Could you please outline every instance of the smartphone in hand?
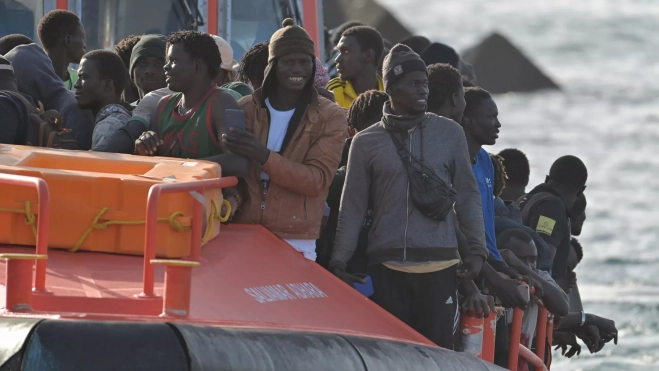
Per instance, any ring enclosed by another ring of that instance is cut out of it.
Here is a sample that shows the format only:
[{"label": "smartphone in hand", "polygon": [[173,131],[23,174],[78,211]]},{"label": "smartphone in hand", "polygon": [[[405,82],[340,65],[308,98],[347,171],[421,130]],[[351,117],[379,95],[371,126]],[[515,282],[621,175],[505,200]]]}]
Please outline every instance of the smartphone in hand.
[{"label": "smartphone in hand", "polygon": [[529,285],[525,284],[522,284],[518,286],[518,289],[520,293],[524,299],[527,304],[530,300],[530,289]]},{"label": "smartphone in hand", "polygon": [[231,135],[230,129],[233,128],[245,131],[246,130],[245,121],[245,115],[244,111],[237,109],[225,109],[225,132],[227,135]]}]

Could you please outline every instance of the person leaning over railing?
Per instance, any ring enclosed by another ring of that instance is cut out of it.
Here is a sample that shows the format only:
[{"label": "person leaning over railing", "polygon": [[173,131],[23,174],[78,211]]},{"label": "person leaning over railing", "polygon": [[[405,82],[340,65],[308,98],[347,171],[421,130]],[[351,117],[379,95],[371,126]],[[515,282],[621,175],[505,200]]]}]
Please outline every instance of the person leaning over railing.
[{"label": "person leaning over railing", "polygon": [[[537,269],[537,250],[532,238],[523,229],[507,229],[497,237],[497,245],[504,260],[508,265],[523,275],[531,277],[534,282],[535,292],[534,296],[543,303],[544,307],[550,312],[557,316],[567,315],[569,308],[568,296],[551,277],[548,272]],[[531,300],[524,312],[520,344],[529,348],[534,337],[538,319],[539,305]],[[512,321],[512,314],[508,319]]]},{"label": "person leaning over railing", "polygon": [[569,292],[570,304],[570,313],[564,317],[558,320],[554,337],[554,343],[557,347],[562,349],[562,354],[569,358],[581,352],[581,347],[576,341],[577,336],[585,343],[591,353],[596,353],[602,350],[605,344],[613,340],[616,345],[618,333],[614,320],[612,320],[584,312],[574,270],[583,257],[583,248],[575,236],[580,236],[586,217],[587,198],[583,193],[575,202],[571,211],[571,234],[570,249],[567,261],[567,273],[570,278]]}]

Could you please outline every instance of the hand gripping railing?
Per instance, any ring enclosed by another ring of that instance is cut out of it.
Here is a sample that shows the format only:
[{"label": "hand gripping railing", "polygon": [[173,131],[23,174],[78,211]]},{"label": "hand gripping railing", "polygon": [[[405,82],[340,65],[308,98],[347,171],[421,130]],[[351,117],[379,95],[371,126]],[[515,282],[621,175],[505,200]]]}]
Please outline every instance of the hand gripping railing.
[{"label": "hand gripping railing", "polygon": [[[155,259],[156,248],[157,214],[159,201],[161,194],[189,192],[198,192],[202,194],[205,190],[217,189],[234,186],[238,183],[237,177],[225,177],[212,179],[186,182],[160,183],[152,186],[149,191],[147,201],[146,211],[145,244],[143,270],[143,288],[140,297],[154,297],[154,267],[151,261]],[[191,238],[191,249],[189,260],[194,261],[199,261],[201,250],[203,218],[203,213],[204,205],[193,197],[194,203],[192,219]]]},{"label": "hand gripping railing", "polygon": [[[520,343],[524,311],[519,308],[514,308],[513,313],[512,327],[510,337],[508,366],[509,370],[518,371],[519,356],[539,370],[548,370],[550,363],[544,364],[547,342],[548,340],[550,349],[553,333],[553,317],[543,305],[542,301],[538,300],[539,310],[536,331],[536,355]],[[490,363],[494,363],[494,355],[497,314],[492,312],[488,318],[479,318],[467,313],[461,314],[462,350]],[[531,286],[530,295],[536,290]],[[498,312],[504,309],[497,307]]]},{"label": "hand gripping railing", "polygon": [[[537,302],[539,308],[537,325],[535,334],[536,344],[536,355],[527,348],[519,343],[521,334],[524,311],[519,308],[514,308],[510,337],[508,369],[512,371],[517,371],[519,358],[521,357],[532,365],[538,370],[548,371],[548,366],[544,363],[547,340],[549,338],[549,345],[551,350],[551,336],[553,336],[553,320],[549,318],[551,315],[539,299]],[[529,293],[533,294],[535,290],[532,286]]]},{"label": "hand gripping railing", "polygon": [[[49,189],[47,183],[41,178],[25,176],[10,174],[0,173],[0,184],[14,185],[20,187],[33,187],[37,189],[38,207],[36,233],[36,255],[41,256],[48,256],[48,237],[49,223],[50,201]],[[33,291],[38,292],[45,292],[46,271],[47,259],[36,259],[36,270]]]}]

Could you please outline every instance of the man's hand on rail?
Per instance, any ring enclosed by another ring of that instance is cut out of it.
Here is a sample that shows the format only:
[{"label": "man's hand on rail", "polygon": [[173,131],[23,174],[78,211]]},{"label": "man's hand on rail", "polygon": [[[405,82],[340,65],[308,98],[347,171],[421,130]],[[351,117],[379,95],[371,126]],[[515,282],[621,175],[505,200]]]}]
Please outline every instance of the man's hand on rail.
[{"label": "man's hand on rail", "polygon": [[462,281],[461,284],[462,291],[464,298],[460,309],[465,313],[479,318],[483,317],[488,318],[491,312],[496,313],[496,309],[493,297],[488,295],[482,295],[473,281]]}]

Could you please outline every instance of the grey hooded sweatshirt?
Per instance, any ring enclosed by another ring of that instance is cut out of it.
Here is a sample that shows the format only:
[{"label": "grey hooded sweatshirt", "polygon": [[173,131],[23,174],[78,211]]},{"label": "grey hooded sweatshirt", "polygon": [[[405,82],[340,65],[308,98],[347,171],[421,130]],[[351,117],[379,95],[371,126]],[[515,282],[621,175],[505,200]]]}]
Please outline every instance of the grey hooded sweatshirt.
[{"label": "grey hooded sweatshirt", "polygon": [[[367,253],[369,265],[392,261],[415,262],[446,261],[460,258],[455,228],[456,213],[462,231],[469,242],[469,254],[487,257],[487,253],[480,195],[471,167],[465,135],[461,126],[452,120],[432,114],[403,117],[393,115],[388,101],[384,108],[384,120],[357,134],[353,139],[349,154],[346,179],[341,200],[336,238],[330,268],[343,269],[355,250],[360,231],[369,205],[373,208],[373,220],[369,234]],[[443,222],[434,221],[418,211],[409,195],[407,172],[399,156],[388,130],[397,131],[407,147],[416,158],[421,160],[458,193],[454,209]],[[421,124],[423,128],[423,157],[421,153]]]},{"label": "grey hooded sweatshirt", "polygon": [[46,110],[57,110],[64,119],[66,128],[72,129],[78,142],[83,149],[91,149],[92,135],[94,127],[94,116],[90,110],[82,110],[78,107],[74,92],[68,90],[61,79],[55,72],[50,59],[38,44],[29,44],[16,47],[9,52],[5,56],[12,64],[17,81],[18,90],[22,93],[30,96],[34,102],[41,102]]}]

